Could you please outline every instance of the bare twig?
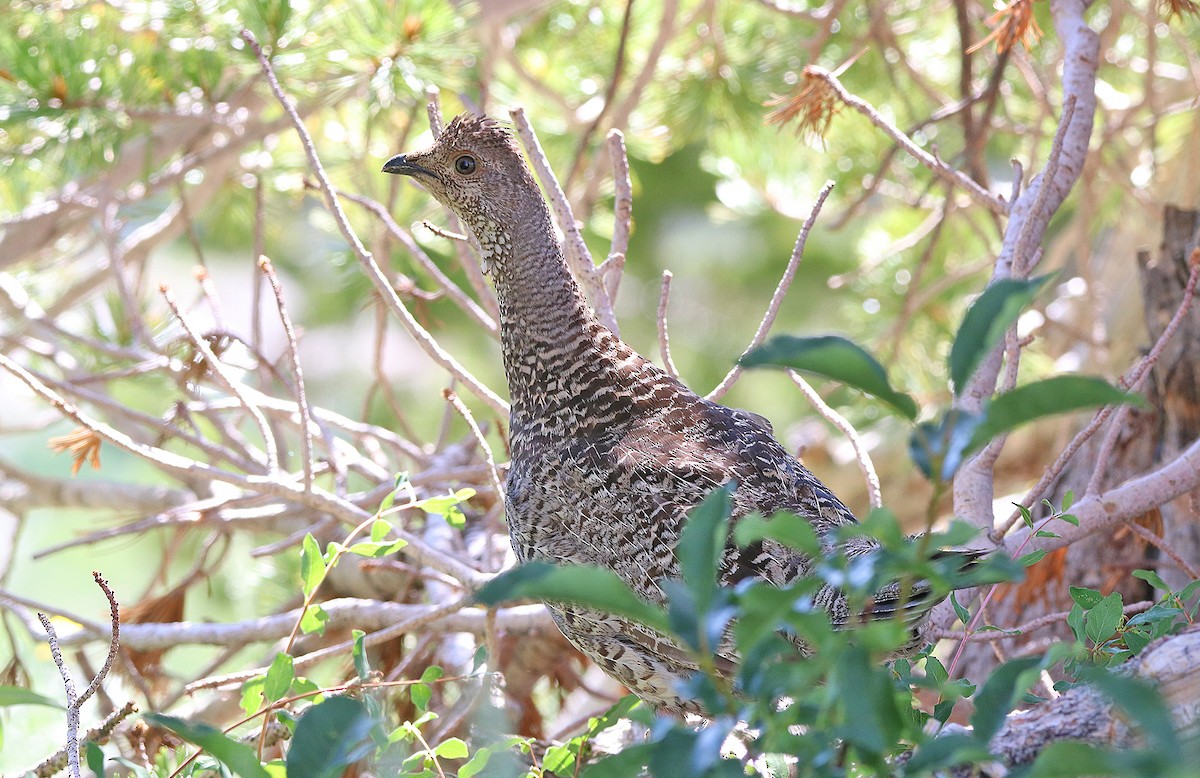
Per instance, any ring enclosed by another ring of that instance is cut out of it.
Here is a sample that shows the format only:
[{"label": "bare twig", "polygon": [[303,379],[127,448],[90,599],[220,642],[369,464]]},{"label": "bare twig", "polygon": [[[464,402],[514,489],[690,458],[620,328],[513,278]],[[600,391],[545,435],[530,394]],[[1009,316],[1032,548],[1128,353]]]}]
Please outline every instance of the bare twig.
[{"label": "bare twig", "polygon": [[[338,191],[340,196],[365,208],[379,219],[392,237],[401,243],[421,268],[431,275],[450,298],[469,316],[488,333],[498,337],[498,326],[494,318],[485,311],[442,271],[434,261],[423,251],[410,234],[396,223],[384,205],[365,196]],[[452,240],[462,240],[463,236],[446,232],[426,222],[424,226],[442,237]]]},{"label": "bare twig", "polygon": [[[993,642],[1016,638],[1049,626],[1062,623],[1070,614],[1070,610],[1045,615],[1012,628],[1005,628],[1001,631],[971,632],[948,630],[931,630],[926,638],[934,640],[962,640],[969,639],[974,642]],[[1123,613],[1127,616],[1149,610],[1155,603],[1151,601],[1140,601],[1123,606]]]},{"label": "bare twig", "polygon": [[614,226],[609,255],[601,267],[610,301],[615,301],[617,294],[627,253],[632,224],[632,189],[628,159],[623,134],[615,128],[608,134],[607,143],[613,168],[614,196]]},{"label": "bare twig", "polygon": [[[486,629],[487,610],[467,607],[470,598],[462,598],[440,606],[419,605],[346,598],[323,602],[322,607],[330,617],[329,626],[336,618],[338,625],[372,630],[364,640],[369,647],[420,628],[424,631],[461,632],[483,635]],[[166,647],[183,643],[226,644],[242,641],[260,642],[277,639],[286,635],[298,613],[294,611],[235,624],[178,623],[167,625],[127,625],[127,629],[146,627],[158,628],[162,632],[145,634],[146,644]],[[511,634],[535,634],[554,629],[548,613],[542,605],[526,605],[500,609],[497,613],[497,627]],[[266,671],[264,667],[211,678],[201,679],[187,686],[187,693],[239,684]],[[295,657],[295,665],[299,667],[344,654],[353,647],[353,641],[347,641]],[[134,636],[127,635],[126,642],[143,636],[140,631]]]},{"label": "bare twig", "polygon": [[[1087,155],[1096,106],[1095,89],[1096,70],[1099,64],[1099,38],[1083,20],[1084,0],[1052,0],[1051,10],[1059,36],[1064,45],[1063,96],[1065,109],[1056,137],[1055,146],[1059,151],[1052,176],[1039,175],[1012,205],[1001,250],[993,272],[993,280],[1008,277],[1018,271],[1028,273],[1036,263],[1026,261],[1018,252],[1040,244],[1049,220],[1061,205],[1081,173]],[[990,529],[995,521],[993,513],[994,473],[988,460],[976,457],[965,464],[954,477],[954,509],[957,514],[978,527]],[[956,409],[977,414],[994,391],[1003,358],[1003,346],[998,346],[986,357],[955,403]]]},{"label": "bare twig", "polygon": [[[806,219],[799,233],[794,248],[784,272],[773,294],[769,304],[750,343],[744,351],[742,357],[763,343],[778,314],[784,298],[793,282],[802,257],[808,236],[820,212],[822,206],[835,185],[830,181],[823,186]],[[743,369],[740,363],[735,364],[716,387],[705,398],[717,402],[726,394],[740,375]]]},{"label": "bare twig", "polygon": [[835,92],[841,101],[865,116],[921,164],[946,181],[965,190],[969,196],[979,204],[998,214],[1008,213],[1008,206],[1003,200],[984,189],[967,175],[950,167],[943,161],[921,148],[898,128],[886,119],[870,104],[848,91],[832,71],[810,64],[804,71],[824,80]]},{"label": "bare twig", "polygon": [[[131,701],[111,713],[98,725],[88,730],[80,740],[84,743],[91,742],[102,744],[107,742],[118,725],[138,710],[136,704]],[[26,771],[21,774],[31,774],[39,778],[51,778],[67,767],[69,759],[68,750],[64,747],[51,756],[44,760],[36,767]]]},{"label": "bare twig", "polygon": [[[1065,99],[1062,116],[1055,134],[1046,167],[1041,176],[1042,181],[1054,181],[1061,163],[1067,131],[1074,117],[1077,103],[1077,96],[1071,95]],[[1033,220],[1026,220],[1018,235],[1012,257],[1010,272],[1013,278],[1025,278],[1034,264],[1033,245],[1037,222]],[[1052,190],[1052,186],[1040,186],[1032,207],[1032,214],[1044,211]]]},{"label": "bare twig", "polygon": [[856,460],[865,480],[871,508],[878,508],[883,506],[880,482],[869,453],[858,432],[846,418],[824,402],[817,391],[796,371],[789,369],[787,374],[816,411],[847,437],[855,453]]},{"label": "bare twig", "polygon": [[[318,487],[308,490],[292,482],[270,477],[232,473],[160,448],[136,442],[124,433],[89,417],[45,385],[28,371],[0,353],[0,367],[10,372],[63,414],[121,448],[150,461],[161,469],[181,477],[200,477],[229,483],[245,489],[286,499],[329,513],[344,522],[355,526],[370,515],[367,511]],[[394,532],[408,543],[402,552],[415,561],[445,573],[471,587],[482,585],[490,577],[431,547],[409,533],[398,529]]]},{"label": "bare twig", "polygon": [[294,375],[296,400],[300,421],[300,430],[305,490],[311,490],[313,483],[313,448],[311,427],[313,422],[312,413],[308,403],[302,369],[300,364],[298,344],[295,331],[283,298],[283,292],[278,278],[271,263],[266,257],[259,257],[259,267],[271,286],[287,341],[289,357]]},{"label": "bare twig", "polygon": [[523,108],[514,107],[510,113],[518,134],[521,138],[530,161],[548,195],[558,223],[564,234],[563,247],[566,260],[573,274],[583,288],[600,321],[615,334],[619,332],[618,326],[609,296],[599,272],[583,239],[570,204],[550,165],[533,128],[526,116]]},{"label": "bare twig", "polygon": [[583,166],[585,156],[592,137],[612,107],[624,75],[626,63],[626,51],[631,30],[634,0],[625,0],[625,5],[614,63],[610,73],[606,79],[607,84],[600,109],[579,136],[574,161],[567,176],[565,188],[571,190]]},{"label": "bare twig", "polygon": [[80,712],[76,703],[78,698],[73,679],[65,665],[57,635],[50,621],[43,613],[39,612],[37,616],[46,632],[48,642],[54,662],[60,672],[67,698],[67,742],[66,749],[71,778],[80,778],[81,773],[77,735],[80,722]]},{"label": "bare twig", "polygon": [[1200,580],[1200,570],[1177,554],[1164,539],[1136,521],[1131,521],[1124,524],[1127,528],[1170,558],[1188,578],[1188,580]]},{"label": "bare twig", "polygon": [[81,776],[78,733],[81,707],[96,691],[107,674],[118,651],[120,635],[119,607],[111,590],[98,572],[93,572],[93,576],[109,601],[111,618],[108,655],[103,666],[82,695],[78,694],[73,680],[63,658],[59,639],[48,617],[40,611],[37,616],[45,631],[53,659],[61,675],[67,699],[67,735],[66,754],[71,776],[77,778]]},{"label": "bare twig", "polygon": [[77,706],[82,706],[98,689],[111,668],[117,654],[120,644],[120,625],[119,606],[113,592],[99,572],[93,571],[93,578],[106,596],[110,606],[110,625],[109,650],[103,665],[84,692],[78,699]]},{"label": "bare twig", "polygon": [[667,312],[673,275],[670,270],[664,270],[662,276],[661,290],[657,312],[657,329],[660,353],[664,369],[671,377],[681,381],[679,372],[673,361],[671,353],[667,320]]},{"label": "bare twig", "polygon": [[443,396],[465,421],[484,455],[490,477],[498,499],[503,504],[505,492],[503,482],[499,474],[491,446],[470,411],[456,393],[449,389],[443,389]]},{"label": "bare twig", "polygon": [[283,90],[269,60],[253,34],[247,29],[242,29],[241,36],[255,53],[274,94],[290,118],[300,138],[310,165],[341,234],[350,246],[366,273],[392,311],[398,316],[408,332],[433,360],[461,381],[475,394],[500,415],[508,416],[508,404],[461,365],[449,352],[445,351],[415,318],[403,303],[375,260],[356,235],[340,205],[339,199],[317,154],[311,138],[291,99]]},{"label": "bare twig", "polygon": [[267,466],[270,473],[277,471],[279,466],[276,456],[277,451],[275,438],[260,409],[249,400],[242,384],[231,375],[224,364],[213,351],[208,341],[196,328],[189,318],[182,310],[169,287],[163,283],[159,289],[167,304],[183,328],[194,348],[201,353],[214,376],[238,399],[242,406],[254,421],[264,442],[264,453],[267,459]]},{"label": "bare twig", "polygon": [[[1150,370],[1161,356],[1169,340],[1182,324],[1195,297],[1200,276],[1200,249],[1195,249],[1189,259],[1191,269],[1180,303],[1171,319],[1147,354],[1121,378],[1120,385],[1132,391],[1139,391]],[[1112,417],[1116,410],[1113,406],[1106,406],[1097,412],[1089,424],[1072,439],[1038,481],[1027,493],[1022,501],[1022,505],[1031,506],[1040,501],[1049,487],[1060,474],[1074,455],[1092,435]],[[993,534],[993,540],[997,541],[1013,529],[1021,519],[1021,513],[1015,510],[1004,525]],[[1098,493],[1101,483],[1093,476],[1088,485],[1088,493]],[[1106,457],[1097,460],[1096,473],[1104,472]],[[1111,449],[1112,444],[1106,441],[1102,448]],[[1113,429],[1118,427],[1114,422]]]}]

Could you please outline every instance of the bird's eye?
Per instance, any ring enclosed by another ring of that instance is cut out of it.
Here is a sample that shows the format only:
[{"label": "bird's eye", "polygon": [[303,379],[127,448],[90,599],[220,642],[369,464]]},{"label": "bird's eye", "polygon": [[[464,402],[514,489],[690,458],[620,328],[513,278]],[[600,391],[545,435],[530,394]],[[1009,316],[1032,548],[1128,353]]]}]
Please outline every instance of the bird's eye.
[{"label": "bird's eye", "polygon": [[477,166],[477,161],[472,155],[462,155],[455,159],[454,166],[457,173],[464,175],[469,175],[475,171]]}]

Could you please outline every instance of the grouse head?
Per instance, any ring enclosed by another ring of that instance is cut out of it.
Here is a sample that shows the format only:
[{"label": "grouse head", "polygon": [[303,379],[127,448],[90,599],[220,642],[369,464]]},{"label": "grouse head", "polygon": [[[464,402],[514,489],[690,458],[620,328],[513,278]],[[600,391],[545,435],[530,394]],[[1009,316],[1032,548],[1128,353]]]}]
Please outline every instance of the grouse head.
[{"label": "grouse head", "polygon": [[453,119],[441,132],[432,146],[425,150],[391,157],[383,167],[383,172],[411,176],[470,227],[483,249],[486,270],[511,252],[518,227],[531,220],[540,223],[546,205],[511,135],[496,121],[487,117],[464,114]]}]

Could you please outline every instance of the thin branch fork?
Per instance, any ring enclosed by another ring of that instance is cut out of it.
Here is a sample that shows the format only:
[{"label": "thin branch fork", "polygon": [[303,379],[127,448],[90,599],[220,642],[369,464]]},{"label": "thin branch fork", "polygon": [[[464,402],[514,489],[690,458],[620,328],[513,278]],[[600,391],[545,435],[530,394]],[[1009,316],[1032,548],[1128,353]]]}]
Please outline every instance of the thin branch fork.
[{"label": "thin branch fork", "polygon": [[63,658],[59,639],[48,617],[40,611],[37,616],[45,631],[54,662],[61,675],[67,698],[67,735],[66,754],[71,776],[77,778],[81,776],[78,733],[82,705],[97,691],[111,668],[120,644],[120,630],[119,607],[114,594],[99,572],[93,572],[93,577],[109,601],[111,618],[108,654],[102,667],[82,694],[78,694],[73,680]]},{"label": "thin branch fork", "polygon": [[[468,632],[482,636],[487,628],[488,611],[468,607],[468,598],[460,598],[442,605],[418,605],[346,598],[321,603],[332,623],[371,630],[364,640],[368,647],[419,629],[441,632]],[[235,624],[128,625],[131,627],[169,627],[177,633],[173,635],[145,635],[164,647],[186,643],[229,644],[244,640],[265,641],[285,637],[300,612],[295,611]],[[496,612],[497,627],[515,635],[528,635],[554,630],[553,623],[546,608],[540,604],[502,608]],[[185,691],[190,694],[204,689],[225,688],[263,674],[268,668],[263,667],[204,679],[188,684]],[[353,641],[346,641],[295,657],[295,667],[306,666],[332,657],[343,657],[353,646]],[[223,634],[210,632],[213,627],[228,630]],[[142,637],[139,631],[133,639]]]},{"label": "thin branch fork", "polygon": [[431,358],[458,379],[498,414],[507,416],[509,409],[508,404],[466,369],[448,352],[439,345],[433,337],[416,319],[400,299],[374,258],[355,233],[341,206],[338,196],[317,154],[312,140],[290,97],[284,92],[269,60],[252,32],[243,28],[241,36],[254,52],[274,94],[290,118],[299,136],[310,166],[317,179],[327,205],[340,231],[368,276],[392,311],[397,315],[408,332]]},{"label": "thin branch fork", "polygon": [[818,392],[795,370],[787,369],[787,374],[800,391],[819,414],[847,437],[855,453],[855,459],[865,479],[871,509],[883,507],[880,481],[869,453],[859,433],[846,418],[824,402]]},{"label": "thin branch fork", "polygon": [[[809,234],[814,225],[824,203],[835,185],[829,180],[822,188],[807,217],[801,228],[789,261],[755,333],[742,355],[743,357],[763,343],[778,314],[784,298],[793,282],[801,260]],[[716,387],[705,397],[709,400],[718,401],[725,395],[740,376],[743,369],[739,360]]]},{"label": "thin branch fork", "polygon": [[224,364],[214,352],[209,344],[182,310],[169,287],[163,283],[160,287],[160,292],[169,307],[182,326],[192,344],[203,356],[207,365],[218,379],[239,401],[256,424],[264,442],[264,452],[267,458],[267,468],[269,473],[274,473],[280,468],[276,456],[276,444],[274,436],[261,411],[246,396],[240,383],[233,378]]},{"label": "thin branch fork", "polygon": [[299,411],[300,423],[300,435],[302,447],[302,461],[305,490],[311,490],[313,483],[313,444],[311,427],[313,420],[312,411],[308,403],[303,373],[300,362],[297,336],[284,301],[282,287],[271,263],[265,256],[260,256],[258,260],[259,267],[271,286],[288,345],[288,352],[295,380],[296,403]]},{"label": "thin branch fork", "polygon": [[805,73],[819,78],[830,86],[841,101],[866,117],[922,165],[949,183],[963,189],[974,201],[997,214],[1007,214],[1010,208],[1001,198],[987,191],[971,178],[923,149],[894,125],[888,121],[872,106],[846,89],[835,74],[827,69],[813,65],[805,67]]},{"label": "thin branch fork", "polygon": [[657,312],[657,328],[660,353],[664,369],[669,375],[677,380],[681,380],[680,374],[672,358],[667,320],[667,312],[673,275],[670,270],[664,270],[662,276],[660,297]]},{"label": "thin branch fork", "polygon": [[[1064,45],[1063,91],[1064,113],[1056,132],[1051,154],[1054,160],[1043,175],[1037,177],[1012,205],[1000,253],[995,264],[993,280],[1031,271],[1036,262],[1018,254],[1040,244],[1050,219],[1063,202],[1081,173],[1087,155],[1096,106],[1095,89],[1096,73],[1099,63],[1099,37],[1083,20],[1084,4],[1082,0],[1052,0],[1051,7],[1056,29]],[[956,513],[976,526],[991,529],[995,519],[992,512],[994,450],[986,457],[975,457],[961,468],[954,480],[954,508]],[[999,345],[985,358],[955,405],[957,409],[977,414],[995,389],[1003,358],[1004,345]]]},{"label": "thin branch fork", "polygon": [[[399,226],[383,204],[363,195],[350,193],[338,190],[339,196],[366,209],[378,218],[383,224],[388,233],[402,245],[423,269],[433,277],[451,300],[487,332],[494,336],[498,334],[498,326],[495,320],[472,299],[451,279],[440,268],[416,242],[410,233]],[[465,237],[442,230],[426,222],[423,226],[441,237],[452,240],[464,240]]]},{"label": "thin branch fork", "polygon": [[[343,522],[357,525],[372,514],[320,488],[304,489],[302,485],[283,478],[232,473],[160,448],[137,442],[124,433],[90,417],[49,388],[24,368],[0,353],[0,367],[17,377],[38,395],[63,414],[122,449],[151,462],[160,469],[184,479],[198,477],[229,483],[250,492],[265,494],[292,501],[331,515]],[[415,561],[451,576],[469,587],[480,586],[491,577],[429,546],[412,534],[396,529],[397,536],[409,543],[401,552]]]},{"label": "thin branch fork", "polygon": [[[1132,391],[1140,391],[1151,368],[1156,364],[1170,339],[1182,324],[1194,301],[1200,276],[1200,248],[1194,249],[1189,259],[1191,269],[1179,306],[1155,343],[1144,357],[1121,378],[1120,385]],[[1031,506],[1041,500],[1046,490],[1061,473],[1075,453],[1118,411],[1114,406],[1106,406],[1098,411],[1088,425],[1074,437],[1023,499],[1022,505]],[[1004,525],[994,533],[995,541],[1006,535],[1021,521],[1021,513],[1015,510]],[[1102,447],[1102,454],[1097,460],[1097,473],[1101,473],[1107,457],[1103,450],[1111,450],[1112,442],[1106,438]],[[1093,478],[1088,484],[1086,493],[1100,493],[1100,482]],[[1108,437],[1114,435],[1119,426],[1119,418],[1111,425]]]}]

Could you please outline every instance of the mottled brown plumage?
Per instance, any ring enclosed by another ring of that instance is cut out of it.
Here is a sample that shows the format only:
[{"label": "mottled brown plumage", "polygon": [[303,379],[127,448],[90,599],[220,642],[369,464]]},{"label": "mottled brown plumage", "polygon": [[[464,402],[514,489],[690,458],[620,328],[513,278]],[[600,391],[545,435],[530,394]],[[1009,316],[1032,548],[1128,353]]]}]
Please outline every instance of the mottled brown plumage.
[{"label": "mottled brown plumage", "polygon": [[[507,480],[507,520],[517,559],[598,565],[612,569],[644,598],[662,603],[661,579],[680,577],[674,549],[688,511],[716,487],[735,480],[734,519],[755,511],[767,514],[788,510],[808,519],[821,539],[837,526],[856,522],[851,512],[770,434],[770,428],[752,415],[703,399],[642,357],[596,320],[568,269],[542,195],[510,135],[496,121],[461,115],[448,125],[430,149],[389,159],[383,171],[411,176],[468,225],[477,238],[498,294],[503,358],[511,399],[511,467]],[[564,635],[614,677],[659,709],[696,712],[695,702],[679,698],[676,681],[697,669],[684,652],[658,633],[607,613],[550,603],[549,607]],[[811,571],[812,561],[768,541],[747,549],[727,548],[721,562],[721,581],[728,586],[753,576],[781,586]],[[844,595],[828,586],[816,598],[837,624],[850,621]],[[904,603],[913,622],[921,622],[932,602],[919,594]],[[845,550],[852,555],[872,550],[872,541]],[[894,588],[876,600],[898,599]],[[728,645],[720,651],[732,661]]]}]

